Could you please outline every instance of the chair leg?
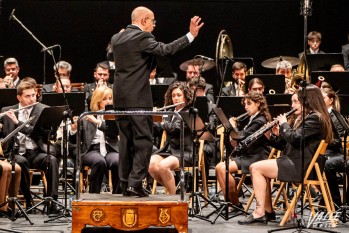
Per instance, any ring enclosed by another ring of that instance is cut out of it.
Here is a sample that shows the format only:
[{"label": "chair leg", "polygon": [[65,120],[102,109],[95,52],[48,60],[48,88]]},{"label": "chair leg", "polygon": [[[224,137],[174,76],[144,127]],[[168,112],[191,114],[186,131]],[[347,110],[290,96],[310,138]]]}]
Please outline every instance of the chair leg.
[{"label": "chair leg", "polygon": [[300,184],[297,188],[296,194],[294,196],[282,219],[281,223],[280,221],[280,226],[284,226],[287,221],[288,221],[289,217],[290,216],[292,211],[294,210],[298,200],[302,191],[302,185]]}]

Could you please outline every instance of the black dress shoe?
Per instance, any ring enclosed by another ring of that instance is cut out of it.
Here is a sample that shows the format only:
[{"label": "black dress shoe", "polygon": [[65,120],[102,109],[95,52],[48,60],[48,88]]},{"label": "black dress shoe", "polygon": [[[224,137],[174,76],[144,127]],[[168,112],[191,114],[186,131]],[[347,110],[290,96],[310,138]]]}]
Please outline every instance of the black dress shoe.
[{"label": "black dress shoe", "polygon": [[267,219],[267,221],[276,221],[276,215],[275,211],[274,211],[270,213],[265,211],[265,215]]},{"label": "black dress shoe", "polygon": [[131,196],[146,197],[148,197],[149,196],[147,192],[145,192],[143,188],[139,189],[133,188],[135,187],[129,186],[131,187],[128,187],[127,191],[130,195]]},{"label": "black dress shoe", "polygon": [[263,225],[267,224],[267,219],[266,215],[263,216],[258,218],[254,218],[253,214],[248,215],[244,220],[240,220],[239,219],[238,224],[242,225],[259,224],[263,224]]},{"label": "black dress shoe", "polygon": [[60,214],[61,212],[61,210],[57,204],[53,203],[53,205],[52,203],[49,210],[49,214]]}]

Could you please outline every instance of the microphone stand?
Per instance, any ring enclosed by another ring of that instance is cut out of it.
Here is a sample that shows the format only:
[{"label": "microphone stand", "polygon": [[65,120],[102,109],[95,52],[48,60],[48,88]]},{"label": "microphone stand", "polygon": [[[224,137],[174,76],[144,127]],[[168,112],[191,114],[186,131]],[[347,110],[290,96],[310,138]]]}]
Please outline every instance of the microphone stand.
[{"label": "microphone stand", "polygon": [[28,33],[42,48],[42,50],[40,51],[44,52],[43,59],[43,85],[46,84],[46,52],[53,57],[53,53],[51,48],[54,46],[48,47],[47,47],[31,32],[18,18],[14,15],[15,9],[13,9],[11,14],[9,18],[9,20],[15,20],[24,30],[28,32]]}]

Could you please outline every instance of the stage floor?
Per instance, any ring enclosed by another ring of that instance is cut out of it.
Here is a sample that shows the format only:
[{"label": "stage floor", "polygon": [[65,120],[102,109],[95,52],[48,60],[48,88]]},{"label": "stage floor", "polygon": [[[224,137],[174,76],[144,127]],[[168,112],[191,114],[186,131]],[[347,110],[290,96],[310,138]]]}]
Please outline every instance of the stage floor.
[{"label": "stage floor", "polygon": [[[217,233],[222,232],[231,232],[248,233],[253,232],[255,233],[266,232],[271,229],[281,229],[277,222],[268,223],[267,225],[249,226],[240,226],[237,222],[245,217],[241,215],[227,221],[223,220],[220,216],[217,220],[215,224],[205,221],[195,217],[189,217],[188,221],[189,223],[189,232],[196,233],[209,233],[213,232]],[[12,222],[6,218],[0,217],[0,228],[9,230],[13,230],[21,232],[55,232],[66,233],[71,232],[71,217],[59,219],[48,223],[44,223],[45,220],[50,219],[45,215],[39,214],[30,214],[29,216],[34,223],[34,225],[30,225],[28,221],[26,221],[24,217],[20,218],[13,222]],[[148,200],[160,199],[167,200],[180,199],[180,196],[154,195],[147,198],[126,198],[119,196],[116,199],[122,201],[131,201],[134,199],[147,201]],[[136,232],[177,232],[173,226],[169,228],[150,228],[140,231],[133,231]],[[82,198],[94,199],[97,198],[106,200],[107,199],[115,199],[112,195],[82,195]],[[82,232],[122,232],[120,231],[103,228],[97,228],[89,229],[85,228]],[[349,232],[349,223],[345,224],[340,221],[338,227],[331,229],[339,232]],[[306,210],[304,215],[305,223],[306,225],[308,223],[309,215],[309,211]],[[213,210],[211,206],[202,210],[206,214]],[[248,197],[243,199],[239,199],[244,203],[248,202]],[[294,225],[293,223],[288,223],[285,227],[290,227]],[[292,232],[295,230],[288,230],[283,232]],[[310,232],[315,232],[317,231],[307,230]],[[7,232],[1,230],[0,232]]]}]

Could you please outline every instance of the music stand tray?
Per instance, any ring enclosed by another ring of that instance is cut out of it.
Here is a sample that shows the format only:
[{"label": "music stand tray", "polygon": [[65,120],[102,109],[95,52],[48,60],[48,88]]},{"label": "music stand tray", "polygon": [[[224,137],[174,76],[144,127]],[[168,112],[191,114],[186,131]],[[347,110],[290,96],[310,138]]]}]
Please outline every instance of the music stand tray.
[{"label": "music stand tray", "polygon": [[338,94],[349,94],[349,81],[348,83],[349,77],[349,72],[346,71],[342,72],[319,71],[318,71],[315,71],[311,73],[311,82],[315,85],[318,81],[318,77],[321,76],[325,78],[325,82],[328,82],[337,93]]},{"label": "music stand tray", "polygon": [[332,65],[337,64],[344,65],[344,61],[343,54],[341,53],[327,53],[323,54],[307,54],[307,61],[309,70],[309,74],[310,74],[315,71],[329,71]]},{"label": "music stand tray", "polygon": [[231,117],[240,115],[246,112],[244,107],[241,102],[243,97],[231,96],[220,96],[219,98],[219,102],[217,107],[221,108],[226,115],[227,117]]},{"label": "music stand tray", "polygon": [[164,98],[165,94],[168,89],[169,85],[163,84],[159,84],[155,85],[150,85],[152,94],[153,101],[153,105],[154,107],[158,107],[160,108],[164,106]]},{"label": "music stand tray", "polygon": [[248,91],[248,85],[251,79],[255,78],[259,78],[263,82],[265,87],[264,90],[264,95],[269,93],[270,90],[274,90],[276,94],[277,93],[284,93],[285,91],[285,77],[284,75],[276,74],[253,74],[255,75],[250,75],[246,76],[245,81],[245,93],[249,92]]},{"label": "music stand tray", "polygon": [[[68,93],[65,93],[70,108],[73,112],[72,113],[73,116],[78,116],[82,113],[85,112],[85,102],[86,96],[84,92],[72,92]],[[45,104],[49,106],[61,106],[66,105],[66,103],[64,99],[63,93],[48,92],[46,93],[42,93],[42,99],[41,103]]]},{"label": "music stand tray", "polygon": [[[195,123],[197,135],[199,135],[199,140],[205,140],[209,142],[215,141],[212,135],[206,128],[204,123],[200,117],[196,115],[195,119]],[[191,114],[187,111],[180,111],[179,113],[184,121],[191,131],[192,132],[195,130],[194,125],[193,114]]]},{"label": "music stand tray", "polygon": [[0,93],[2,97],[0,99],[0,110],[2,107],[14,105],[18,103],[17,96],[17,89],[15,88],[11,88],[9,89],[0,89]]}]

